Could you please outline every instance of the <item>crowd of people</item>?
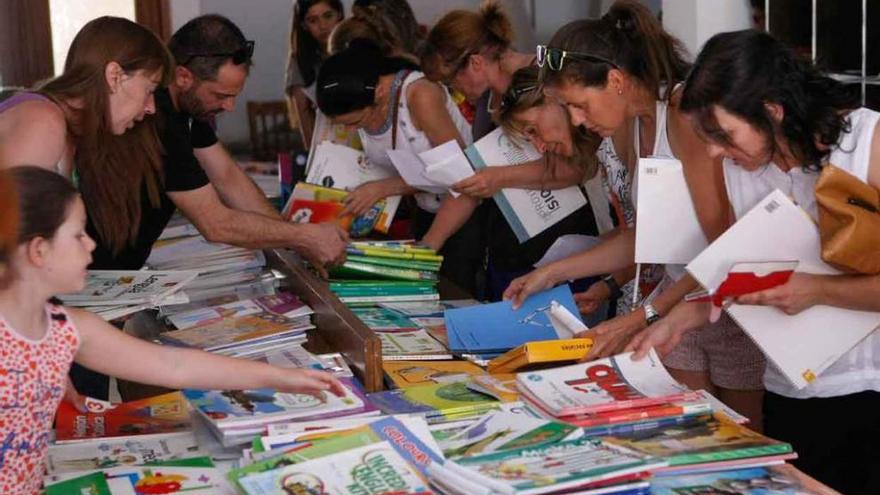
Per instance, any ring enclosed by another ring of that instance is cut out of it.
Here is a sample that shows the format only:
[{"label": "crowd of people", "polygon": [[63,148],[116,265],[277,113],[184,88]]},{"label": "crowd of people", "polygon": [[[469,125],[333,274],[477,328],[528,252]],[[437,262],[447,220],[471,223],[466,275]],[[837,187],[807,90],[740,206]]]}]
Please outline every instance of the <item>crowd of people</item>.
[{"label": "crowd of people", "polygon": [[[293,9],[285,90],[292,116],[308,147],[319,116],[356,133],[370,163],[390,170],[392,178],[364,183],[349,194],[346,212],[361,213],[381,199],[395,195],[412,196],[411,236],[445,255],[441,273],[478,299],[521,303],[528,295],[569,282],[594,342],[590,359],[633,350],[637,359],[654,347],[673,376],[691,388],[708,390],[751,420],[752,427],[794,446],[801,469],[844,493],[877,493],[880,481],[872,465],[880,438],[880,340],[876,330],[803,389],[793,388],[728,316],[710,321],[710,304],[685,303],[684,296],[700,287],[680,265],[649,265],[635,272],[636,172],[639,158],[660,157],[679,159],[705,239],[715,240],[773,189],[780,189],[816,220],[815,183],[823,167],[831,164],[880,189],[880,113],[860,106],[857,96],[768,33],[752,29],[714,35],[693,58],[648,8],[632,0],[617,0],[601,18],[571,21],[533,52],[516,51],[511,21],[499,3],[488,0],[476,10],[451,10],[425,30],[405,0],[356,0],[348,18],[340,0],[296,0]],[[15,445],[0,456],[0,483],[3,493],[35,493],[52,416],[65,391],[107,397],[105,374],[173,387],[234,388],[269,386],[296,391],[338,390],[339,384],[325,374],[285,369],[138,342],[87,312],[63,308],[52,296],[82,288],[87,269],[140,269],[175,209],[183,213],[208,240],[252,248],[291,247],[320,270],[343,262],[349,235],[334,224],[286,223],[215,136],[214,117],[232,109],[247,79],[255,45],[230,19],[206,14],[184,24],[165,46],[153,32],[125,18],[102,17],[89,22],[73,39],[62,74],[30,89],[8,92],[0,100],[0,331],[3,335],[2,374],[22,373],[17,382],[0,384],[3,421]],[[526,164],[486,167],[451,187],[459,196],[418,191],[397,175],[385,151],[399,148],[419,153],[454,139],[463,148],[498,128],[533,145],[543,158]],[[772,306],[792,315],[819,304],[880,313],[880,275],[821,275],[797,273],[784,285],[738,298],[736,303]],[[604,194],[521,244],[493,198],[503,188],[552,190],[593,184]],[[534,265],[557,239],[571,233],[599,237],[595,247],[535,269]]]}]

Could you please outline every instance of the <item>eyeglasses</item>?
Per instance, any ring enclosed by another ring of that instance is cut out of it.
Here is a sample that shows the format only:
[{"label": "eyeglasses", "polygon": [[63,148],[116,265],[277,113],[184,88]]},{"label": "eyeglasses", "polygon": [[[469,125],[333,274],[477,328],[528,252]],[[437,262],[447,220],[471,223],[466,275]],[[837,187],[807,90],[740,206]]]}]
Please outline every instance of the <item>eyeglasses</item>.
[{"label": "eyeglasses", "polygon": [[232,52],[220,52],[196,53],[188,54],[186,58],[179,65],[186,65],[193,59],[199,57],[231,57],[232,61],[235,65],[240,65],[252,59],[255,44],[255,40],[246,40],[244,46]]},{"label": "eyeglasses", "polygon": [[530,93],[538,89],[537,83],[532,85],[517,87],[511,87],[502,97],[499,109],[503,110],[511,108],[515,105],[523,95]]},{"label": "eyeglasses", "polygon": [[539,67],[543,68],[545,63],[551,70],[558,71],[562,69],[565,59],[569,58],[577,60],[592,62],[605,63],[617,69],[621,68],[617,64],[610,60],[599,56],[582,53],[568,51],[558,48],[550,48],[545,45],[537,45],[536,50],[536,62]]}]

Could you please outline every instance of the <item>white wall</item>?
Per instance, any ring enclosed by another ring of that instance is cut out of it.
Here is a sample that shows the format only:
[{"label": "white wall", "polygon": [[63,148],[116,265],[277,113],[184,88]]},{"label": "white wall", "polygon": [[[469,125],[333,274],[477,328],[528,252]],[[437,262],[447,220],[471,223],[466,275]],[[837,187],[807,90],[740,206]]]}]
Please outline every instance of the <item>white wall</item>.
[{"label": "white wall", "polygon": [[62,72],[69,47],[75,36],[82,27],[91,20],[106,15],[121,17],[134,20],[135,16],[134,0],[91,0],[87,2],[64,0],[50,0],[49,5],[54,67],[56,76]]},{"label": "white wall", "polygon": [[666,30],[681,40],[694,58],[704,43],[712,36],[717,33],[751,28],[751,12],[748,0],[662,0],[663,16],[663,23]]}]

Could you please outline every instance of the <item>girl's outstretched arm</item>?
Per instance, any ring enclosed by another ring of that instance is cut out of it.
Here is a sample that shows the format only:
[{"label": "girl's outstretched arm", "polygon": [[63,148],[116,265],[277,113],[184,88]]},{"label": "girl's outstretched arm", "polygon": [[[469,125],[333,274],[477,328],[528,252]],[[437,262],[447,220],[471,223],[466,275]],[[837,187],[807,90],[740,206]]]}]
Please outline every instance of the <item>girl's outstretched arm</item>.
[{"label": "girl's outstretched arm", "polygon": [[313,370],[281,368],[258,362],[221,356],[198,350],[158,345],[141,340],[116,329],[94,314],[82,310],[66,308],[72,317],[81,337],[81,344],[75,358],[76,362],[90,369],[130,381],[176,389],[185,388],[224,390],[247,389],[266,387],[288,392],[316,394],[325,390],[341,396],[345,390],[338,380],[329,373]]}]

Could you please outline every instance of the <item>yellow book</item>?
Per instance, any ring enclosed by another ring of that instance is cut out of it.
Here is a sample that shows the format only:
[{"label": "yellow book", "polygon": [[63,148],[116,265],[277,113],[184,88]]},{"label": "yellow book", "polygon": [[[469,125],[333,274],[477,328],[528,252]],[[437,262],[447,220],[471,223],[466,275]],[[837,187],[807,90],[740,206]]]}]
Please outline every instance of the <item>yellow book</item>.
[{"label": "yellow book", "polygon": [[530,365],[546,363],[556,363],[580,360],[587,355],[593,344],[592,339],[586,338],[540,341],[529,342],[511,350],[492,360],[488,364],[488,370],[490,374],[505,373],[510,373]]},{"label": "yellow book", "polygon": [[468,375],[473,376],[486,374],[484,370],[478,366],[467,361],[394,361],[383,363],[383,369],[397,387],[404,388],[423,385],[443,383],[453,376]]}]

